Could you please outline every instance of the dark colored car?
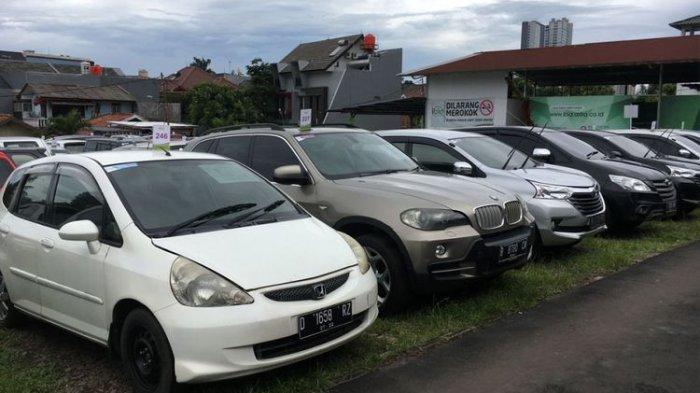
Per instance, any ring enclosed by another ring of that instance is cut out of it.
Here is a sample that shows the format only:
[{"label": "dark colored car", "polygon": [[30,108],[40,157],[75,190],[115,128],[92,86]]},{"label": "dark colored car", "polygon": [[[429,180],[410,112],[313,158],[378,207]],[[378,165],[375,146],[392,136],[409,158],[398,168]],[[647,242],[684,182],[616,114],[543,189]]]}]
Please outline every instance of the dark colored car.
[{"label": "dark colored car", "polygon": [[700,146],[692,140],[681,135],[674,134],[671,130],[666,132],[662,131],[615,131],[616,134],[625,136],[646,146],[663,155],[688,162],[700,163]]},{"label": "dark colored car", "polygon": [[543,162],[577,169],[589,174],[599,183],[608,211],[606,219],[609,228],[616,229],[635,227],[650,218],[676,215],[677,209],[677,193],[669,176],[651,167],[629,161],[611,160],[591,145],[563,132],[549,129],[532,129],[528,127],[482,127],[459,129],[463,131],[475,132],[493,137]]},{"label": "dark colored car", "polygon": [[573,130],[565,132],[591,145],[612,159],[620,159],[640,163],[654,168],[670,175],[678,193],[679,210],[684,213],[688,213],[697,207],[700,203],[700,165],[687,160],[662,154],[638,142],[623,135],[602,131],[588,131]]},{"label": "dark colored car", "polygon": [[115,149],[115,148],[130,144],[130,142],[109,138],[90,138],[85,141],[84,152],[103,151],[107,151]]}]

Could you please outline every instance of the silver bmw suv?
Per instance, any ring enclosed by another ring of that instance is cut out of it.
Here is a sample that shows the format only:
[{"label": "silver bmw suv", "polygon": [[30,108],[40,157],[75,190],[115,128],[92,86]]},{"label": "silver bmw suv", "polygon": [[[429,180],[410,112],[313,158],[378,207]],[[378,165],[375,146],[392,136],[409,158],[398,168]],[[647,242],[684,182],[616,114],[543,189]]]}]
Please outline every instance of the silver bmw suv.
[{"label": "silver bmw suv", "polygon": [[268,127],[216,133],[195,139],[187,145],[186,150],[219,154],[236,160],[248,166],[275,183],[309,212],[334,228],[355,237],[367,252],[379,283],[379,303],[385,311],[399,310],[409,302],[412,294],[430,292],[475,279],[495,276],[509,269],[525,264],[532,254],[533,234],[533,218],[517,195],[492,186],[479,179],[423,170],[407,156],[388,142],[368,131],[348,128],[315,128],[309,131]]}]

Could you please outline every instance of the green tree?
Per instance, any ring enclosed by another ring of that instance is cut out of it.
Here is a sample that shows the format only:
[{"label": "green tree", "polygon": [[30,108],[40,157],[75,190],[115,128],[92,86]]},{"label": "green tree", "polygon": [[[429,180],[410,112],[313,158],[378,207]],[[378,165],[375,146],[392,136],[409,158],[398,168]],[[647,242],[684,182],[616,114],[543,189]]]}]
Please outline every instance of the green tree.
[{"label": "green tree", "polygon": [[279,104],[276,85],[275,85],[273,69],[274,65],[266,62],[259,58],[251,60],[251,64],[246,66],[247,73],[250,79],[243,87],[243,92],[249,99],[259,113],[259,121],[268,122],[277,122],[281,120],[279,110]]},{"label": "green tree", "polygon": [[204,57],[200,58],[197,57],[193,57],[193,61],[190,64],[190,66],[199,68],[203,70],[204,71],[211,73],[213,72],[210,68],[211,63],[211,59],[205,58]]},{"label": "green tree", "polygon": [[82,128],[89,127],[89,123],[85,121],[77,110],[73,109],[67,115],[54,117],[49,120],[48,125],[48,130],[49,134],[54,136],[63,135],[69,135],[75,133]]},{"label": "green tree", "polygon": [[243,123],[252,123],[261,121],[261,115],[256,107],[242,91],[211,83],[205,83],[199,85],[187,92],[184,98],[184,103],[187,110],[186,118],[189,123],[198,125],[205,130],[210,128]]}]

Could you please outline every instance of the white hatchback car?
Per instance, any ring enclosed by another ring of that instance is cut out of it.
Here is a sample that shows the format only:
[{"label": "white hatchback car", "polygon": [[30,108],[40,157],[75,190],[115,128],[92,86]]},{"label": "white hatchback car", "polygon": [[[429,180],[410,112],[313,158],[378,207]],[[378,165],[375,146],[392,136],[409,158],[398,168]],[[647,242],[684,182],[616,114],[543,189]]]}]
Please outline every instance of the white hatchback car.
[{"label": "white hatchback car", "polygon": [[26,313],[112,348],[120,355],[137,392],[168,392],[181,383],[210,381],[246,375],[292,363],[344,344],[368,328],[377,317],[377,285],[362,247],[349,236],[335,231],[310,215],[260,176],[234,161],[208,154],[148,151],[133,151],[54,156],[33,161],[18,168],[7,182],[0,207],[0,326],[12,326]]}]

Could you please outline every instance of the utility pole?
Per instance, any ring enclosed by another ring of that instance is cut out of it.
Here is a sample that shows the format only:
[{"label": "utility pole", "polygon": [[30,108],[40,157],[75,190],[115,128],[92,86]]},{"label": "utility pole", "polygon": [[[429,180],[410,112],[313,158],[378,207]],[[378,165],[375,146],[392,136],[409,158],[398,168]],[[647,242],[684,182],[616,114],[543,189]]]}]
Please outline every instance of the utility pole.
[{"label": "utility pole", "polygon": [[657,114],[656,118],[657,124],[657,129],[661,127],[660,123],[661,117],[662,100],[663,78],[663,64],[659,64],[659,79],[657,97],[658,97],[657,108]]}]

